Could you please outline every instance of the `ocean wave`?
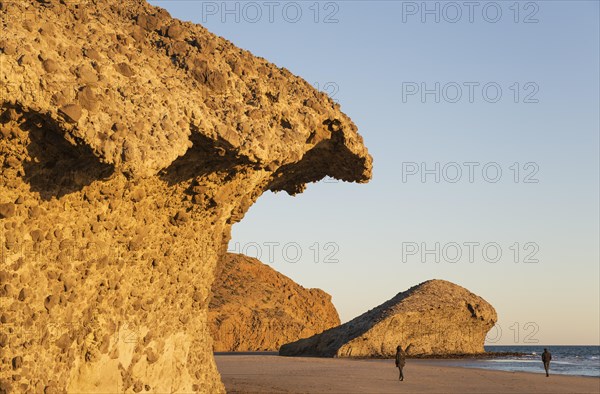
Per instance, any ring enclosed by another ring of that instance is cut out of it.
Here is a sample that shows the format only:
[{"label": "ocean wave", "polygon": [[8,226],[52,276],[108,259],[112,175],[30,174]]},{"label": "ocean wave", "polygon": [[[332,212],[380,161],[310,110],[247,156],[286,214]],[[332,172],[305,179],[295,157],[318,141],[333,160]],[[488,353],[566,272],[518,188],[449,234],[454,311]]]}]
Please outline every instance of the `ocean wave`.
[{"label": "ocean wave", "polygon": [[481,362],[470,364],[480,368],[496,370],[515,371],[538,373],[544,373],[541,357],[541,350],[546,346],[551,353],[553,359],[551,362],[551,371],[555,374],[563,375],[600,377],[600,347],[596,346],[555,346],[541,345],[539,346],[497,346],[486,348],[486,350],[499,353],[506,352],[523,353],[519,356],[507,354],[505,358],[500,357]]},{"label": "ocean wave", "polygon": [[491,360],[486,360],[490,362],[503,363],[541,363],[541,360],[535,360],[517,359],[495,359]]},{"label": "ocean wave", "polygon": [[[532,364],[537,363],[542,364],[542,360],[538,360],[516,359],[495,359],[493,360],[487,360],[485,361],[496,363],[510,363],[517,364],[521,363]],[[560,361],[554,360],[550,362],[552,363],[550,364],[566,365],[580,365],[581,363],[572,362],[566,361]]]}]

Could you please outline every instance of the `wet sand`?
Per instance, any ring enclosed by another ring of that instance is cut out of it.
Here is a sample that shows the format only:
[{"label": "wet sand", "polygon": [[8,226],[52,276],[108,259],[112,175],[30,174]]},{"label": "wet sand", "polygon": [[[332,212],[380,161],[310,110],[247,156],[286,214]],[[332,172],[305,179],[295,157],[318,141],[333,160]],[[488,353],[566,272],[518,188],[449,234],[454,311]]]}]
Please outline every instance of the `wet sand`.
[{"label": "wet sand", "polygon": [[398,371],[394,366],[394,360],[363,360],[316,358],[282,357],[272,354],[215,354],[217,365],[228,393],[482,393],[600,393],[600,378],[553,375],[546,379],[544,374],[496,371],[449,366],[441,360],[408,360],[404,370],[405,378],[403,382],[398,381]]}]

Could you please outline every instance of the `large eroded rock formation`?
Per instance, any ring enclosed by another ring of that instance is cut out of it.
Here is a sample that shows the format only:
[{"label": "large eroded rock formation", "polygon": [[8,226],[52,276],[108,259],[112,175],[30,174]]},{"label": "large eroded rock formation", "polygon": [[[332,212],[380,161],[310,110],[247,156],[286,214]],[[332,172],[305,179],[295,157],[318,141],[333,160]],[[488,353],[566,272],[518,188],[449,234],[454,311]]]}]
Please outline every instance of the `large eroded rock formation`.
[{"label": "large eroded rock formation", "polygon": [[226,251],[231,225],[240,220],[251,204],[266,190],[299,193],[309,183],[328,175],[347,181],[365,182],[370,178],[371,160],[354,125],[333,101],[301,79],[239,48],[198,26],[173,19],[165,11],[140,0],[21,0],[13,2],[0,1],[2,33],[0,40],[0,252],[0,392],[223,392],[213,358],[206,312],[217,259]]},{"label": "large eroded rock formation", "polygon": [[346,323],[309,338],[282,346],[279,353],[286,356],[360,357],[394,357],[398,344],[404,348],[410,345],[408,355],[438,355],[483,353],[486,334],[494,325],[497,320],[495,309],[482,298],[451,282],[440,280],[430,280],[413,287]]},{"label": "large eroded rock formation", "polygon": [[277,351],[281,345],[316,334],[340,324],[339,316],[331,300],[331,296],[320,289],[307,289],[258,260],[244,255],[227,253],[218,263],[219,268],[213,286],[213,296],[209,306],[209,323],[215,351]]}]

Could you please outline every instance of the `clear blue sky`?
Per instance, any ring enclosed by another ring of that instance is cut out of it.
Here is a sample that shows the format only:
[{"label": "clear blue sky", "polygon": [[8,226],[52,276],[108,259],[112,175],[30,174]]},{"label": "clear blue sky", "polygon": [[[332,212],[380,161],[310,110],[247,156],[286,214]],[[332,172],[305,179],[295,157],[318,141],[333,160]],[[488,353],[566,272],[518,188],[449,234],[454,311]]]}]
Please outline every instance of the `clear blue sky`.
[{"label": "clear blue sky", "polygon": [[[263,262],[268,263],[269,243],[274,243],[273,267],[306,287],[319,287],[330,293],[344,322],[413,285],[431,278],[445,279],[464,286],[492,303],[499,314],[499,331],[490,334],[490,344],[593,344],[600,343],[599,242],[599,2],[593,1],[475,2],[471,9],[460,2],[424,2],[378,1],[294,2],[150,1],[167,9],[175,17],[204,24],[211,31],[285,68],[332,94],[358,126],[374,159],[374,180],[366,185],[323,182],[310,185],[305,193],[293,198],[284,193],[264,195],[234,228],[230,250],[240,249],[256,256],[258,243]],[[433,92],[421,97],[422,88],[434,91],[439,82],[439,104]],[[473,263],[469,262],[469,243],[473,243]],[[439,263],[434,262],[436,242],[439,246]],[[295,264],[298,246],[303,254]],[[469,168],[473,168],[473,182],[469,180]],[[502,256],[494,263],[498,249]],[[434,251],[423,255],[423,248]]]}]

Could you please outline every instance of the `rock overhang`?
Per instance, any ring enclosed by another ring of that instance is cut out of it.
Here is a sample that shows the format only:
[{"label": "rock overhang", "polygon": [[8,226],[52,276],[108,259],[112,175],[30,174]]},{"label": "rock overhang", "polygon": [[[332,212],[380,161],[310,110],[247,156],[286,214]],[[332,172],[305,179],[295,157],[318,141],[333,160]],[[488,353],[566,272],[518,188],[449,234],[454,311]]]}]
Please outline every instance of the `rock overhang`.
[{"label": "rock overhang", "polygon": [[[23,360],[22,366],[0,372],[0,388],[91,392],[117,385],[126,390],[149,386],[158,391],[186,391],[223,392],[212,356],[210,336],[206,328],[207,302],[218,256],[225,252],[231,228],[265,190],[285,190],[291,194],[301,192],[306,184],[328,175],[347,181],[365,182],[370,178],[372,161],[354,124],[331,99],[299,78],[206,31],[202,26],[171,19],[167,12],[139,0],[109,1],[24,0],[16,2],[0,1],[0,56],[1,152],[0,216],[8,245],[20,240],[45,250],[40,262],[10,256],[0,266],[3,310],[0,329],[11,337],[1,361]],[[143,341],[124,343],[119,333],[131,323],[139,328]],[[71,260],[65,249],[80,241],[86,254]],[[10,327],[30,325],[40,336],[14,335]],[[70,326],[56,342],[49,323]],[[133,357],[120,360],[119,352]]]},{"label": "rock overhang", "polygon": [[[273,190],[300,191],[304,182],[316,181],[327,175],[347,181],[365,182],[370,178],[372,161],[354,124],[329,97],[294,75],[214,35],[201,26],[171,19],[166,11],[137,0],[124,1],[116,13],[109,4],[86,0],[84,7],[75,2],[45,1],[43,6],[34,0],[17,3],[3,3],[3,12],[12,37],[0,39],[3,67],[0,89],[9,102],[52,119],[70,143],[86,145],[100,161],[133,178],[154,176],[193,148],[194,133],[214,147],[245,159],[257,168],[263,168],[275,173]],[[95,10],[117,14],[110,22],[115,26],[114,32],[103,32],[102,21],[92,17]],[[58,18],[58,13],[77,27],[85,20],[85,29],[56,24],[51,26],[44,22],[50,14]],[[44,15],[23,20],[14,17],[15,13]],[[144,56],[150,51],[162,56]],[[315,172],[317,165],[327,167]],[[293,174],[283,174],[288,168]]]}]

